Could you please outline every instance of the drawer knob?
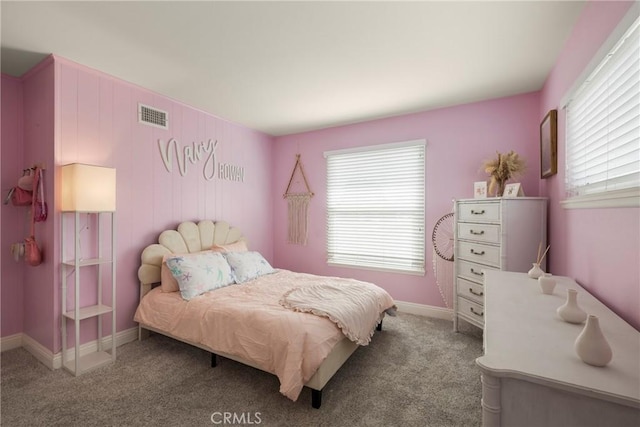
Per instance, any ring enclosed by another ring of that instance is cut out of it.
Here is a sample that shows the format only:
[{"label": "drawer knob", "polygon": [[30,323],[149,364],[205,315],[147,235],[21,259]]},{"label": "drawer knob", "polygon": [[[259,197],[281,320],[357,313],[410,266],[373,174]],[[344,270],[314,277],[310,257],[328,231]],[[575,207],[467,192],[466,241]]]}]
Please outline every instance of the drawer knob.
[{"label": "drawer knob", "polygon": [[484,209],[480,211],[476,211],[472,209],[471,212],[471,214],[477,215],[481,215],[485,213],[485,210]]},{"label": "drawer knob", "polygon": [[474,295],[479,296],[483,296],[483,292],[478,293],[476,292],[471,288],[469,288],[469,292]]},{"label": "drawer knob", "polygon": [[471,268],[470,271],[471,273],[479,276],[483,276],[483,272],[482,271],[478,272],[473,269],[475,268]]},{"label": "drawer knob", "polygon": [[484,234],[484,230],[478,231],[474,231],[472,228],[470,231],[471,234],[476,235],[482,235]]},{"label": "drawer knob", "polygon": [[475,311],[473,307],[470,307],[470,311],[477,316],[482,317],[483,317],[484,313],[483,312],[479,312]]},{"label": "drawer knob", "polygon": [[477,252],[472,248],[471,247],[470,251],[472,254],[477,255],[484,255],[485,253],[485,251]]}]

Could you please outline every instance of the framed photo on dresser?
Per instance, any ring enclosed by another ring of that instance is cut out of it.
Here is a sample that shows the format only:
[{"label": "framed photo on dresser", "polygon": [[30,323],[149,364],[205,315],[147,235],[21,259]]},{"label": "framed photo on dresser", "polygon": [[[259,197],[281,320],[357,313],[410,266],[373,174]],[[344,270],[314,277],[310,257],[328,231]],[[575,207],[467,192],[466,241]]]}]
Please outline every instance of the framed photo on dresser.
[{"label": "framed photo on dresser", "polygon": [[479,182],[474,182],[474,198],[486,198],[487,196],[487,182],[485,181],[481,181]]},{"label": "framed photo on dresser", "polygon": [[505,191],[504,189],[503,197],[520,197],[524,196],[524,193],[522,189],[521,183],[510,183],[505,186]]}]

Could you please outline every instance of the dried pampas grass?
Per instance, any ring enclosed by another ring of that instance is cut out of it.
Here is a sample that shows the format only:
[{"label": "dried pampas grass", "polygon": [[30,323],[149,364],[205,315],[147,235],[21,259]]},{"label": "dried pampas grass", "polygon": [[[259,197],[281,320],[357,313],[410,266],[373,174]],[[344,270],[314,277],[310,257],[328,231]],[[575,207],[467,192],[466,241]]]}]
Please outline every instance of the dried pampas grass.
[{"label": "dried pampas grass", "polygon": [[497,158],[488,160],[483,163],[483,167],[486,173],[488,173],[491,179],[489,186],[489,193],[491,194],[495,192],[495,196],[501,197],[507,180],[523,173],[525,169],[525,160],[512,150],[505,154],[497,153]]}]

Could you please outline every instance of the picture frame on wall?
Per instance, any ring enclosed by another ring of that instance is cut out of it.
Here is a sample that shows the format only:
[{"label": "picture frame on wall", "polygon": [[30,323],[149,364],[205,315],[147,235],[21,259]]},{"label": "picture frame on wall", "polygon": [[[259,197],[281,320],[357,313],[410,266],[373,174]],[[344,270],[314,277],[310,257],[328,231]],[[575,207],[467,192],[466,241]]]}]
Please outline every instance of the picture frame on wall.
[{"label": "picture frame on wall", "polygon": [[554,109],[549,111],[543,120],[540,125],[540,152],[541,178],[547,178],[556,174],[557,172],[557,110]]},{"label": "picture frame on wall", "polygon": [[522,189],[521,183],[510,183],[505,186],[505,191],[504,189],[503,197],[522,197],[524,196],[524,192]]},{"label": "picture frame on wall", "polygon": [[487,182],[485,181],[481,181],[479,182],[474,182],[474,198],[486,198],[487,196]]}]

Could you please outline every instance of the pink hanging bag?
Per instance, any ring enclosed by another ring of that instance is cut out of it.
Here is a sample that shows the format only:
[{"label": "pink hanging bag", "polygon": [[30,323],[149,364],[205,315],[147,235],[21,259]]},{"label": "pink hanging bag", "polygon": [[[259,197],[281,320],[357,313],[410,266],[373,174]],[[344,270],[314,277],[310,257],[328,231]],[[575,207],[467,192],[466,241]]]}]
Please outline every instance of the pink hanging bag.
[{"label": "pink hanging bag", "polygon": [[36,167],[37,181],[37,187],[33,189],[34,194],[37,192],[34,216],[34,220],[37,222],[41,222],[47,219],[48,210],[47,205],[44,198],[44,191],[43,186],[44,186],[42,169]]},{"label": "pink hanging bag", "polygon": [[37,192],[36,190],[39,183],[40,173],[40,169],[36,167],[33,185],[35,191],[32,191],[31,208],[31,219],[30,236],[25,239],[25,261],[32,266],[39,266],[42,262],[42,253],[35,239],[35,217],[37,201]]}]

